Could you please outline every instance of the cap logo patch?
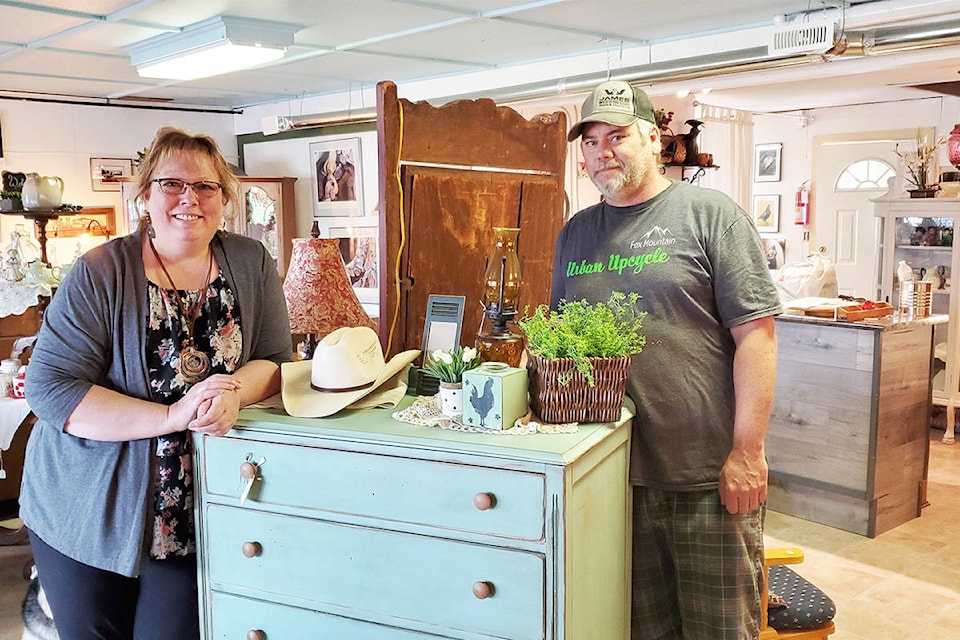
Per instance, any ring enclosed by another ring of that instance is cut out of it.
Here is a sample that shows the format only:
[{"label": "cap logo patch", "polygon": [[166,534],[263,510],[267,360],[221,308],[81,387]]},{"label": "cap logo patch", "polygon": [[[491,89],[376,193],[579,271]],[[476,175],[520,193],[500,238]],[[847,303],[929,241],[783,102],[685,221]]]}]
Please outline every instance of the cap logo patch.
[{"label": "cap logo patch", "polygon": [[605,95],[599,96],[597,103],[598,108],[606,108],[623,109],[628,111],[632,111],[632,94],[625,97],[626,89],[621,89],[617,90],[613,89],[604,89]]}]

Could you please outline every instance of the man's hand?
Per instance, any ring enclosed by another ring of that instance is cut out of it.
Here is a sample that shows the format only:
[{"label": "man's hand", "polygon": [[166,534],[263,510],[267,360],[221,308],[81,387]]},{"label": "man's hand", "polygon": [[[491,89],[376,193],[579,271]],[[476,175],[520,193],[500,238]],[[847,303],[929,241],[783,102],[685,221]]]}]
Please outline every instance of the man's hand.
[{"label": "man's hand", "polygon": [[746,514],[758,508],[767,499],[768,473],[768,468],[764,453],[762,449],[757,455],[749,455],[735,451],[730,453],[720,473],[719,480],[719,490],[721,502],[730,514]]}]

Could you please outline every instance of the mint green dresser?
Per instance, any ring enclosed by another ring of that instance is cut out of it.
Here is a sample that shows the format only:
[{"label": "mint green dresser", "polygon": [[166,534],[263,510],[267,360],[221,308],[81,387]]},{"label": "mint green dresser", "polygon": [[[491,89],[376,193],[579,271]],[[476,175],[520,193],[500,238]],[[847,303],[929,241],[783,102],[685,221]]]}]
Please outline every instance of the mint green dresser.
[{"label": "mint green dresser", "polygon": [[[196,437],[197,526],[204,640],[311,640],[319,638],[377,640],[484,639],[537,640],[626,640],[629,616],[629,506],[627,484],[630,421],[626,413],[618,424],[582,425],[576,434],[512,436],[463,433],[398,423],[384,410],[348,411],[329,419],[292,418],[280,410],[246,410],[227,437]],[[248,483],[252,486],[241,505],[241,495]]]}]

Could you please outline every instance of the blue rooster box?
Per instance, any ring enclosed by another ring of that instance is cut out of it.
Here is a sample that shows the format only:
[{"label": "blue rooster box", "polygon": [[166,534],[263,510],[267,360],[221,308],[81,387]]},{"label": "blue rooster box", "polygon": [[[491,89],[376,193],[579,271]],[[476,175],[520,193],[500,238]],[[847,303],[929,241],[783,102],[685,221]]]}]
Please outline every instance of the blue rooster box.
[{"label": "blue rooster box", "polygon": [[528,412],[528,388],[527,373],[525,369],[511,367],[506,364],[497,362],[486,362],[475,368],[464,373],[462,381],[463,391],[463,405],[462,422],[467,425],[492,429],[507,429],[514,426],[516,420]]}]

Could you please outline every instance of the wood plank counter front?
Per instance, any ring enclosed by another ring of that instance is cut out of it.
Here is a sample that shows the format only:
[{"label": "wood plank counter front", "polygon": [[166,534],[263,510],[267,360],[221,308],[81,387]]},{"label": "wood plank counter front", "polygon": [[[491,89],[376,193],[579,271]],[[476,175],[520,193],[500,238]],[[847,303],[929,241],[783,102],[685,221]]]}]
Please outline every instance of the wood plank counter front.
[{"label": "wood plank counter front", "polygon": [[625,640],[629,635],[629,495],[627,477],[631,420],[625,410],[617,424],[584,424],[573,434],[504,435],[457,432],[396,422],[386,410],[347,411],[326,419],[292,418],[280,410],[245,409],[235,428],[222,438],[196,436],[197,527],[204,640],[235,638],[407,640],[447,639],[474,640]]},{"label": "wood plank counter front", "polygon": [[908,322],[846,322],[785,315],[777,318],[776,327],[779,350],[775,396],[766,445],[770,474],[768,506],[772,510],[872,537],[919,516],[924,497],[929,450],[929,424],[931,405],[931,368],[933,325],[947,321],[947,316],[935,316]]}]

